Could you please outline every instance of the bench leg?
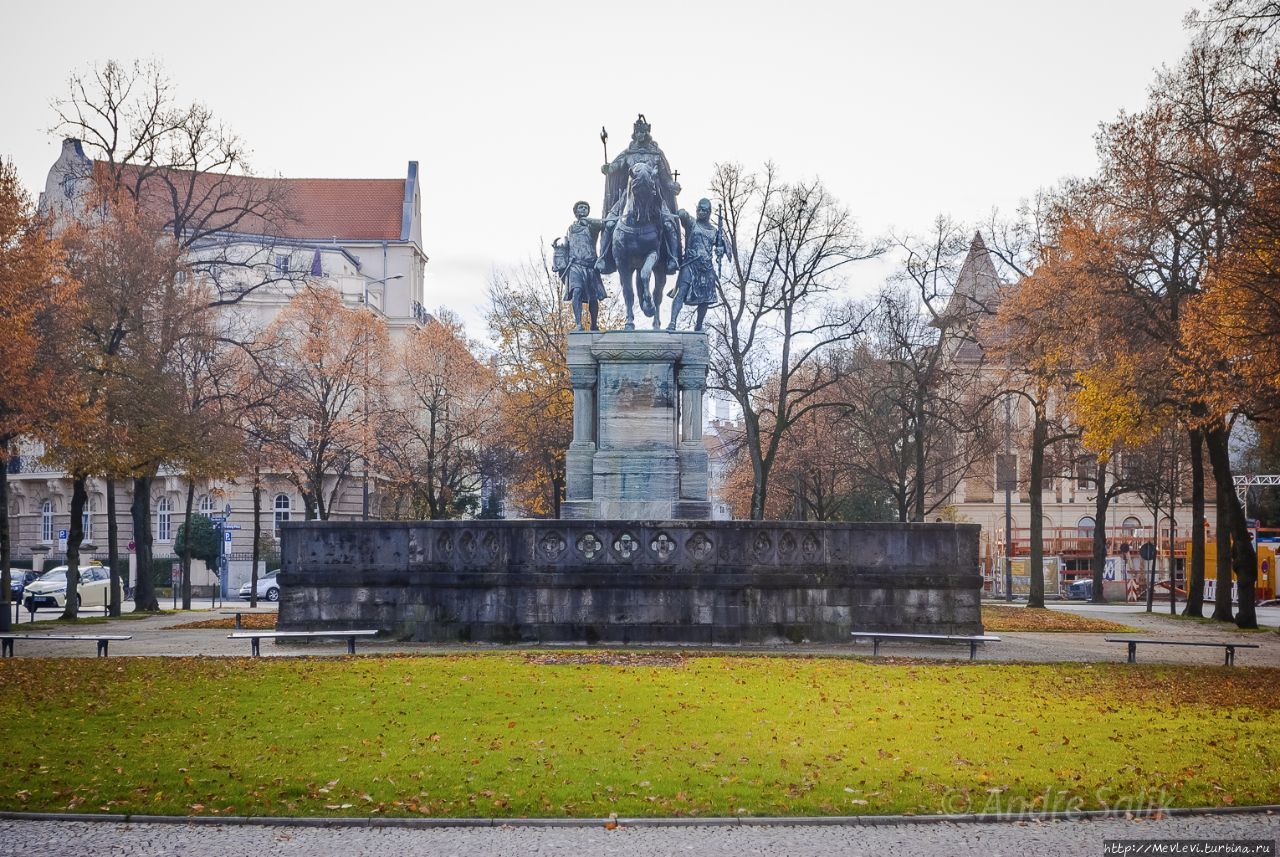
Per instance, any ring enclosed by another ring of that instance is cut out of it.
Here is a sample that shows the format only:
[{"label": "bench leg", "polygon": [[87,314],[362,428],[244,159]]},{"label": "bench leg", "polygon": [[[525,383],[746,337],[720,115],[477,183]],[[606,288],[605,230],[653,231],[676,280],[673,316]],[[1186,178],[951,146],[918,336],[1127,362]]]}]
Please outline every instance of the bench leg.
[{"label": "bench leg", "polygon": [[1128,652],[1127,663],[1136,663],[1136,642],[1128,642]]},{"label": "bench leg", "polygon": [[108,657],[108,648],[109,640],[97,640],[97,645],[98,657]]},{"label": "bench leg", "polygon": [[242,630],[241,618],[241,614],[236,611],[234,625],[235,630]]},{"label": "bench leg", "polygon": [[1234,664],[1235,646],[1225,646],[1225,666],[1231,666]]},{"label": "bench leg", "polygon": [[970,659],[971,661],[976,659],[976,649],[977,643],[972,641],[969,643],[970,651]]},{"label": "bench leg", "polygon": [[0,641],[0,649],[2,649],[3,657],[13,658],[14,639],[4,639]]},{"label": "bench leg", "polygon": [[348,654],[353,655],[355,654],[355,636],[351,636],[347,638],[347,650]]},{"label": "bench leg", "polygon": [[878,656],[879,648],[881,642],[879,638],[873,638],[873,656]]},{"label": "bench leg", "polygon": [[251,655],[254,657],[260,657],[260,643],[259,638],[253,637],[251,640]]}]

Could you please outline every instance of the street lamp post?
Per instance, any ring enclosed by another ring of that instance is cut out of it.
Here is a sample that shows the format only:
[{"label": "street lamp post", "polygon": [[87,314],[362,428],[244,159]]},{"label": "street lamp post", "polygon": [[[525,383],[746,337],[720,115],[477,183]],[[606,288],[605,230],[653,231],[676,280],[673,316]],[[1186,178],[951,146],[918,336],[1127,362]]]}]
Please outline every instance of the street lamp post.
[{"label": "street lamp post", "polygon": [[[363,463],[362,505],[362,521],[368,521],[370,509],[368,442],[369,422],[369,403],[368,399],[369,367],[368,342],[366,337],[364,367],[365,371],[363,445],[362,453]],[[363,303],[367,310],[369,304],[369,286],[376,284],[384,284],[390,281],[403,278],[404,274],[397,274],[374,280],[365,279],[364,286]]]}]

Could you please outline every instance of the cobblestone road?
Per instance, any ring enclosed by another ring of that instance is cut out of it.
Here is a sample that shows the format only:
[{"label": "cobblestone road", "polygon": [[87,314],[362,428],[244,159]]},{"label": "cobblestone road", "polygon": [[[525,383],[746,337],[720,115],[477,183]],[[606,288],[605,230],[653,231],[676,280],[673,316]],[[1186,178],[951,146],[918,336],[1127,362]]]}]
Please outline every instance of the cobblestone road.
[{"label": "cobblestone road", "polygon": [[117,857],[191,857],[195,855],[269,855],[273,857],[309,857],[313,855],[379,855],[465,855],[471,857],[546,855],[681,855],[749,857],[760,855],[799,855],[968,857],[1102,855],[1103,839],[1185,838],[1274,840],[1280,836],[1280,818],[1265,813],[1126,821],[1117,819],[1038,823],[962,824],[924,824],[893,826],[821,826],[625,827],[610,831],[597,827],[547,828],[531,827],[430,829],[426,830],[153,824],[127,826],[113,823],[0,821],[0,855],[64,857],[71,855],[99,855]]}]

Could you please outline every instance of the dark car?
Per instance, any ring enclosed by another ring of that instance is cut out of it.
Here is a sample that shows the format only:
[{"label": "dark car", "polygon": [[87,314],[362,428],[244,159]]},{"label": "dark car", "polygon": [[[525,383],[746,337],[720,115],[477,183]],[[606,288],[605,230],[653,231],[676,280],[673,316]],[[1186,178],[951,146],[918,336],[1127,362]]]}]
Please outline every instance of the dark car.
[{"label": "dark car", "polygon": [[1087,578],[1075,581],[1067,586],[1066,598],[1088,600],[1092,598],[1092,579]]},{"label": "dark car", "polygon": [[25,586],[33,581],[39,576],[36,572],[26,569],[10,569],[11,581],[11,601],[19,603],[22,599],[23,593]]}]

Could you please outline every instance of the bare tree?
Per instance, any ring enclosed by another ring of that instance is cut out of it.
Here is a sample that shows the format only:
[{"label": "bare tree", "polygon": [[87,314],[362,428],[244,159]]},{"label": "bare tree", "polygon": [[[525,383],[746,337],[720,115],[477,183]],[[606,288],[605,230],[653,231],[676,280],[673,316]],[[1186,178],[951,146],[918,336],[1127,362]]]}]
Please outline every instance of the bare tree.
[{"label": "bare tree", "polygon": [[719,166],[712,182],[712,193],[723,202],[723,227],[731,250],[728,269],[718,283],[720,303],[709,317],[712,353],[709,385],[729,393],[742,409],[745,427],[745,449],[753,468],[752,519],[764,518],[770,474],[784,436],[795,422],[814,409],[830,405],[821,393],[839,380],[844,370],[836,350],[860,329],[866,309],[833,301],[847,265],[879,255],[884,248],[864,240],[848,210],[834,199],[819,180],[784,183],[772,163],[756,174],[731,164]]}]

